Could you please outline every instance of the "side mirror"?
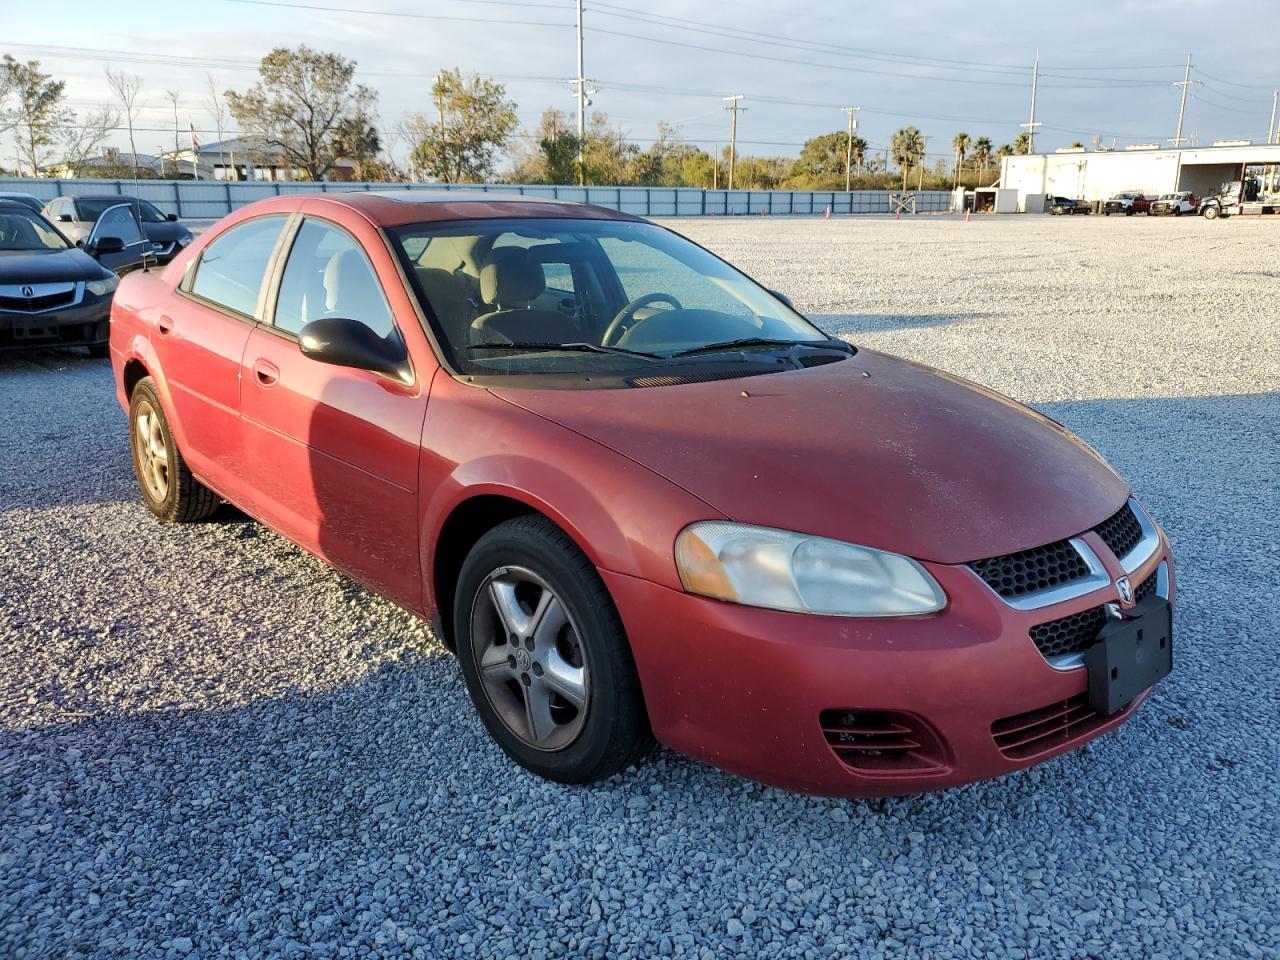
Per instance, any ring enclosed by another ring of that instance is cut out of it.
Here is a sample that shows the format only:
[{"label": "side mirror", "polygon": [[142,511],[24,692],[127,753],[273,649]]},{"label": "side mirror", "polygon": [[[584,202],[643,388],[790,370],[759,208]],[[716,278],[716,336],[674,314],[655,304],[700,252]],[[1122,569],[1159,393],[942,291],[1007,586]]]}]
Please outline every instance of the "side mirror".
[{"label": "side mirror", "polygon": [[796,309],[794,304],[786,294],[776,290],[769,290],[770,294],[777,299],[793,310]]},{"label": "side mirror", "polygon": [[72,216],[66,213],[61,213],[63,214],[59,214],[57,218],[58,222],[69,223],[74,222]]},{"label": "side mirror", "polygon": [[395,340],[387,340],[380,337],[366,325],[355,320],[343,318],[324,318],[307,323],[299,332],[299,348],[304,355],[319,362],[365,370],[396,377],[404,375],[407,355],[404,345]]},{"label": "side mirror", "polygon": [[121,253],[126,249],[123,239],[113,236],[104,236],[96,239],[87,244],[84,249],[92,256],[96,258],[105,255]]},{"label": "side mirror", "polygon": [[180,218],[175,214],[171,213],[166,216],[166,220],[170,222],[176,222]]}]

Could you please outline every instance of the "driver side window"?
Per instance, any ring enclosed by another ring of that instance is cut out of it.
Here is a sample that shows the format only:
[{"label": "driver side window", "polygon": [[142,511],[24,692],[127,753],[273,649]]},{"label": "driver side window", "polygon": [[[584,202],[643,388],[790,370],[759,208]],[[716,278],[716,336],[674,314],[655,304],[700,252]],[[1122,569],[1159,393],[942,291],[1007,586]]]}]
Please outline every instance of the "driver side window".
[{"label": "driver side window", "polygon": [[653,293],[674,296],[685,309],[709,310],[727,314],[750,315],[750,311],[740,300],[716,285],[713,278],[704,275],[688,265],[647,244],[610,237],[601,237],[599,243],[611,263],[628,303]]}]

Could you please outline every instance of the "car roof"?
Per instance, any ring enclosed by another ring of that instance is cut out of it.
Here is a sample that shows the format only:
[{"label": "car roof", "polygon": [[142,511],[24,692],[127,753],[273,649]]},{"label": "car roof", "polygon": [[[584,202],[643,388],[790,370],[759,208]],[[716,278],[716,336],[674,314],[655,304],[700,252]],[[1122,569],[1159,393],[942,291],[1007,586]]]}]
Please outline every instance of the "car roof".
[{"label": "car roof", "polygon": [[531,218],[602,219],[637,221],[643,219],[630,214],[584,203],[526,194],[474,191],[389,189],[376,191],[355,190],[304,195],[303,210],[321,208],[327,204],[336,204],[358,211],[377,225],[395,226],[421,222],[484,219],[527,219]]}]

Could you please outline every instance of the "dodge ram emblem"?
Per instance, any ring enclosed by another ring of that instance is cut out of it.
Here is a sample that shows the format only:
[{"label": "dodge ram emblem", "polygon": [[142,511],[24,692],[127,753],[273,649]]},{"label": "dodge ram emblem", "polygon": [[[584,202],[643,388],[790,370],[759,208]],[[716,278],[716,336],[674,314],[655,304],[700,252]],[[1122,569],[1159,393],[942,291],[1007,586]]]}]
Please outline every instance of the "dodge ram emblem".
[{"label": "dodge ram emblem", "polygon": [[1126,604],[1132,604],[1134,600],[1134,595],[1132,587],[1128,577],[1120,577],[1116,582],[1116,586],[1121,600]]}]

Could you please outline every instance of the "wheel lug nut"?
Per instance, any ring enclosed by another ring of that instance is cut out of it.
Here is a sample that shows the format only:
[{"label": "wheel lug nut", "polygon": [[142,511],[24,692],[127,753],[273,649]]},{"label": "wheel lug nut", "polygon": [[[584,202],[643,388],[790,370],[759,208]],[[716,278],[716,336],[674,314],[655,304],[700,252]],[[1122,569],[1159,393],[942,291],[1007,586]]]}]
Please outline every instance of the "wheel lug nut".
[{"label": "wheel lug nut", "polygon": [[527,687],[531,685],[531,679],[529,673],[521,673],[521,679],[525,686]]},{"label": "wheel lug nut", "polygon": [[535,676],[541,677],[543,674],[543,667],[538,663],[536,662],[532,664],[532,671]]},{"label": "wheel lug nut", "polygon": [[509,656],[507,659],[508,666],[513,670],[516,666],[516,660],[514,656]]},{"label": "wheel lug nut", "polygon": [[511,633],[508,638],[508,644],[512,646],[519,646],[519,640],[515,634]]},{"label": "wheel lug nut", "polygon": [[532,651],[535,649],[535,642],[532,637],[528,637],[525,641],[525,646],[527,650]]}]

